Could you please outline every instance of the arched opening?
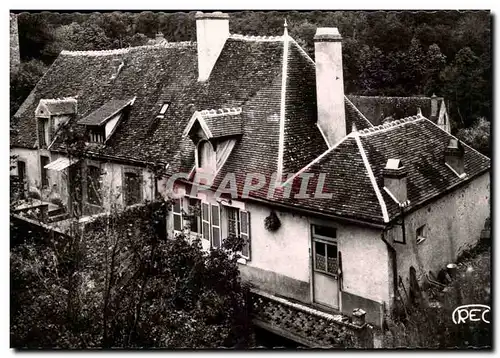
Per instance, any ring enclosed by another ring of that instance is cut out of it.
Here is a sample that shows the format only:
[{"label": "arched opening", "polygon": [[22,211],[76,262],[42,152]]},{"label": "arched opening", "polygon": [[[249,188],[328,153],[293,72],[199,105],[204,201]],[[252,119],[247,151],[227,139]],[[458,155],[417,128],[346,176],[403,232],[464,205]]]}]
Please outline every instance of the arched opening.
[{"label": "arched opening", "polygon": [[207,140],[203,140],[198,143],[197,154],[198,163],[197,167],[202,169],[207,172],[213,172],[215,169],[216,158],[214,149],[211,143]]}]

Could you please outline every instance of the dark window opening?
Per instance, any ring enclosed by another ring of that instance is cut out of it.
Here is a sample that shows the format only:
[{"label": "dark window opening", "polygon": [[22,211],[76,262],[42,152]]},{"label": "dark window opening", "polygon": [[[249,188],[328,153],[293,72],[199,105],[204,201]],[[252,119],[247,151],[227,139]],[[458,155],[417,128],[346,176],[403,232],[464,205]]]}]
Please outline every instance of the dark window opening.
[{"label": "dark window opening", "polygon": [[126,206],[132,205],[141,202],[141,187],[142,189],[141,182],[142,182],[139,174],[134,172],[126,172],[124,175],[124,197]]},{"label": "dark window opening", "polygon": [[49,186],[48,173],[46,168],[44,167],[50,163],[50,158],[46,156],[42,156],[40,157],[41,163],[41,181],[42,187],[47,187]]},{"label": "dark window opening", "polygon": [[226,209],[227,213],[228,235],[230,236],[234,236],[239,237],[240,235],[240,226],[239,209],[231,207],[227,207]]},{"label": "dark window opening", "polygon": [[94,166],[87,166],[87,199],[88,203],[101,206],[102,205],[101,188],[101,168]]},{"label": "dark window opening", "polygon": [[39,147],[44,148],[48,147],[49,141],[49,120],[46,118],[39,118],[38,123],[38,133]]},{"label": "dark window opening", "polygon": [[338,254],[337,245],[334,243],[327,243],[315,241],[314,244],[314,265],[315,271],[331,274],[338,274]]}]

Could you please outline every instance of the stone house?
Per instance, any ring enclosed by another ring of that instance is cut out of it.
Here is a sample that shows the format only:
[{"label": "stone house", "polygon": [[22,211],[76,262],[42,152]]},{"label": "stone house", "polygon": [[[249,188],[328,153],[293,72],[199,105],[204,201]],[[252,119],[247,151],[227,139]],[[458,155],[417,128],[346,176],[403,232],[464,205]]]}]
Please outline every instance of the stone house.
[{"label": "stone house", "polygon": [[[196,14],[197,42],[166,43],[117,50],[73,52],[63,51],[11,120],[18,134],[12,137],[12,152],[18,156],[18,166],[12,173],[23,176],[30,191],[40,189],[42,200],[56,194],[70,207],[77,205],[85,215],[150,200],[160,195],[177,199],[168,217],[168,231],[173,235],[182,232],[201,237],[204,248],[218,248],[229,235],[238,235],[247,240],[239,261],[242,277],[268,296],[321,312],[350,315],[356,307],[365,310],[367,322],[380,326],[397,299],[407,300],[403,287],[409,288],[412,280],[423,284],[456,258],[466,246],[475,244],[490,212],[490,160],[454,137],[440,123],[430,99],[430,115],[423,104],[413,115],[380,124],[380,118],[358,109],[359,97],[344,96],[341,36],[336,28],[317,28],[314,61],[285,30],[282,36],[264,37],[229,34],[229,16],[221,13]],[[57,129],[70,121],[87,136],[86,158],[69,158]],[[75,189],[71,179],[73,170],[82,172],[83,184]],[[77,191],[80,199],[76,204],[70,191]]]}]

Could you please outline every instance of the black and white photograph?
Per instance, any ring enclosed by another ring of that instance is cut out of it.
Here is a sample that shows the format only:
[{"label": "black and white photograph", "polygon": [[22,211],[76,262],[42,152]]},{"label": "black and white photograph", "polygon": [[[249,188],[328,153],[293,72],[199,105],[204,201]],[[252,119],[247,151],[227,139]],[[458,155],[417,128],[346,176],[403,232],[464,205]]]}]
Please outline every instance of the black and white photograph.
[{"label": "black and white photograph", "polygon": [[492,226],[493,16],[491,10],[237,10],[210,8],[171,10],[85,9],[22,10],[9,8],[9,139],[9,238],[8,309],[9,346],[14,352],[32,350],[301,350],[493,350]]}]

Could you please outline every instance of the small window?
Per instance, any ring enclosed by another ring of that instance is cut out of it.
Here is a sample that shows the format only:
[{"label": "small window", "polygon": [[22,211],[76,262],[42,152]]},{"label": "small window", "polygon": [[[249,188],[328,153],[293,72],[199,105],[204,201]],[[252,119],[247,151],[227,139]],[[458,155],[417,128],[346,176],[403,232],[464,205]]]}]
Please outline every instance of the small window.
[{"label": "small window", "polygon": [[209,141],[203,140],[198,145],[198,168],[201,168],[208,172],[210,172],[215,169],[215,165],[216,157],[214,149],[212,145]]},{"label": "small window", "polygon": [[44,167],[50,163],[50,158],[46,156],[42,156],[40,157],[41,167],[41,179],[42,187],[48,187],[49,185],[48,175],[47,171],[48,170]]},{"label": "small window", "polygon": [[426,225],[423,225],[418,228],[417,227],[416,234],[416,243],[419,244],[425,240],[426,239],[425,226]]},{"label": "small window", "polygon": [[87,168],[87,199],[88,203],[95,205],[102,206],[101,187],[101,169],[95,166],[89,165]]},{"label": "small window", "polygon": [[178,199],[174,201],[173,210],[173,215],[174,231],[182,231],[183,226],[182,225],[182,199]]},{"label": "small window", "polygon": [[141,191],[142,193],[142,181],[139,173],[135,172],[125,172],[124,175],[124,197],[125,205],[128,206],[136,204],[141,202],[142,198]]},{"label": "small window", "polygon": [[160,110],[160,114],[163,115],[165,114],[169,106],[169,103],[164,103],[161,108]]}]

